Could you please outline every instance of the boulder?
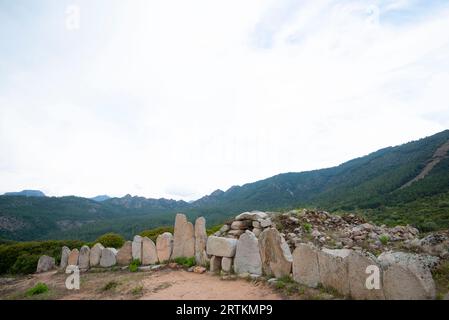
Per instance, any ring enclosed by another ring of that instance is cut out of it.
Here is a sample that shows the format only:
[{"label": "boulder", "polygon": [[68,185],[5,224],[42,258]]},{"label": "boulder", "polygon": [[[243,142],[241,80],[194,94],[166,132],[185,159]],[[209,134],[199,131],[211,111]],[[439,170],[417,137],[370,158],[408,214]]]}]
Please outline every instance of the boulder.
[{"label": "boulder", "polygon": [[349,286],[348,271],[347,258],[352,251],[348,249],[337,249],[333,250],[325,248],[318,252],[318,258],[320,277],[320,281],[323,286],[332,288],[336,290],[343,295],[348,296],[350,292],[349,291]]},{"label": "boulder", "polygon": [[79,264],[78,262],[79,268],[80,270],[85,271],[89,269],[90,263],[90,249],[89,247],[85,245],[86,246],[82,246],[79,253]]},{"label": "boulder", "polygon": [[229,238],[218,237],[214,236],[210,236],[207,241],[207,254],[210,255],[224,257],[234,257],[238,240]]},{"label": "boulder", "polygon": [[299,243],[293,253],[293,263],[292,261],[293,279],[299,283],[311,287],[317,287],[320,282],[320,275],[318,259],[318,249],[312,245]]},{"label": "boulder", "polygon": [[293,260],[290,249],[283,236],[274,228],[267,228],[260,234],[259,239],[260,253],[262,264],[262,270],[267,276],[273,275],[277,278],[290,275],[292,266],[292,260]]},{"label": "boulder", "polygon": [[391,300],[415,300],[434,299],[436,294],[435,284],[430,270],[428,266],[426,257],[415,254],[399,252],[384,252],[377,258],[384,269],[383,278],[383,285],[385,298]]},{"label": "boulder", "polygon": [[68,264],[68,260],[70,253],[71,252],[69,248],[63,245],[61,255],[60,268],[64,270],[67,266]]},{"label": "boulder", "polygon": [[224,257],[223,256],[221,263],[221,267],[224,272],[226,272],[230,273],[232,271],[233,259],[234,258]]},{"label": "boulder", "polygon": [[117,250],[114,248],[104,248],[101,253],[100,264],[101,267],[110,267],[116,265],[116,260]]},{"label": "boulder", "polygon": [[253,232],[247,230],[244,234],[241,235],[237,243],[236,250],[234,262],[234,270],[237,274],[241,274],[245,273],[262,275],[262,263],[260,253],[259,242],[257,238]]},{"label": "boulder", "polygon": [[[349,287],[350,295],[353,299],[362,300],[384,300],[385,298],[382,283],[383,283],[382,279],[383,275],[382,268],[376,257],[371,254],[357,251],[352,251],[347,258]],[[379,289],[367,287],[367,279],[371,274],[368,268],[372,266],[377,267],[379,272]]]},{"label": "boulder", "polygon": [[237,216],[236,216],[235,220],[251,220],[256,221],[260,219],[264,219],[268,218],[268,215],[264,212],[257,211],[254,211],[250,212],[246,212],[242,213]]},{"label": "boulder", "polygon": [[138,235],[136,235],[133,240],[132,243],[132,259],[134,259],[142,261],[142,237]]},{"label": "boulder", "polygon": [[44,255],[39,258],[36,271],[37,273],[46,272],[55,269],[56,267],[55,263],[55,259],[46,255]]},{"label": "boulder", "polygon": [[200,217],[196,219],[195,224],[195,258],[197,265],[202,265],[202,266],[206,265],[209,259],[208,259],[206,251],[207,238],[206,227],[206,221],[204,217]]},{"label": "boulder", "polygon": [[272,224],[272,223],[271,219],[267,218],[269,219],[261,219],[257,221],[259,222],[261,227],[264,228],[270,227]]},{"label": "boulder", "polygon": [[241,229],[243,230],[248,228],[253,225],[252,224],[253,221],[251,220],[243,220],[239,221],[233,221],[231,225],[231,229],[235,230],[239,230]]},{"label": "boulder", "polygon": [[185,257],[195,257],[195,246],[194,229],[192,223],[187,221],[187,217],[183,214],[177,214],[175,219],[174,236],[173,249],[172,258]]},{"label": "boulder", "polygon": [[101,253],[104,248],[103,244],[97,243],[91,248],[90,253],[90,266],[93,267],[100,265]]},{"label": "boulder", "polygon": [[79,254],[79,250],[75,248],[76,249],[71,250],[71,251],[68,258],[68,265],[78,265]]},{"label": "boulder", "polygon": [[165,262],[170,260],[172,254],[173,246],[173,235],[169,232],[165,232],[157,237],[156,244],[158,259],[161,262]]},{"label": "boulder", "polygon": [[159,260],[158,259],[156,246],[152,240],[145,236],[142,240],[142,264],[145,265],[152,265],[157,264]]},{"label": "boulder", "polygon": [[214,256],[212,256],[210,260],[210,271],[213,272],[218,272],[222,269],[221,268],[222,257]]},{"label": "boulder", "polygon": [[118,251],[116,256],[116,260],[117,264],[121,266],[125,266],[129,265],[132,261],[133,260],[132,251],[132,246],[133,242],[131,241],[126,241],[123,245]]}]

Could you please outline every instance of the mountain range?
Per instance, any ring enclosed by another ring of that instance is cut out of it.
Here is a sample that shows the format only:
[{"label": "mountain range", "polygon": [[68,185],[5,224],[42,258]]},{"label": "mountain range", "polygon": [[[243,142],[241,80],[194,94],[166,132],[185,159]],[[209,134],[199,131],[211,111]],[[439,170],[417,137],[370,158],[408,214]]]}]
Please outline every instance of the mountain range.
[{"label": "mountain range", "polygon": [[198,216],[206,216],[209,225],[221,223],[235,214],[248,210],[284,210],[301,207],[315,207],[334,212],[353,212],[367,216],[370,220],[391,225],[409,223],[425,231],[449,228],[449,129],[432,136],[398,146],[385,148],[335,167],[304,172],[283,173],[269,178],[240,186],[234,186],[225,191],[218,190],[193,202],[178,201],[165,199],[151,199],[128,195],[121,198],[110,198],[106,196],[98,196],[90,199],[72,196],[64,197],[46,197],[42,192],[26,190],[20,193],[8,193],[0,197],[0,238],[16,240],[57,239],[71,238],[89,241],[106,232],[117,232],[129,237],[142,230],[172,224],[175,213],[182,211],[192,219]]}]

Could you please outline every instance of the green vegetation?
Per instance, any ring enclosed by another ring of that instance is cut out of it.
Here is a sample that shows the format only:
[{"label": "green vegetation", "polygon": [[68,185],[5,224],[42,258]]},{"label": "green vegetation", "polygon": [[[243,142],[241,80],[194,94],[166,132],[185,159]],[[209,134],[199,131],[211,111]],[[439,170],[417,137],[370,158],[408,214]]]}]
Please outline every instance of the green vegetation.
[{"label": "green vegetation", "polygon": [[303,226],[304,230],[306,233],[310,233],[312,230],[312,225],[308,223],[305,223]]},{"label": "green vegetation", "polygon": [[134,260],[130,263],[129,267],[129,271],[132,272],[136,272],[138,271],[138,267],[142,264],[141,263],[140,259],[132,259]]},{"label": "green vegetation", "polygon": [[116,281],[110,281],[104,285],[101,289],[101,291],[109,291],[114,289],[120,284]]},{"label": "green vegetation", "polygon": [[48,286],[44,283],[37,283],[36,285],[28,290],[27,289],[26,296],[33,296],[48,292],[49,290]]},{"label": "green vegetation", "polygon": [[387,245],[390,239],[388,235],[381,235],[379,238],[380,242],[384,245]]},{"label": "green vegetation", "polygon": [[138,286],[136,287],[131,290],[131,294],[135,296],[139,296],[142,295],[144,287],[143,289],[143,286]]},{"label": "green vegetation", "polygon": [[121,235],[113,233],[108,233],[99,237],[95,242],[97,243],[101,243],[104,247],[121,248],[125,242],[125,240]]},{"label": "green vegetation", "polygon": [[175,262],[178,264],[188,268],[193,266],[196,265],[195,257],[188,257],[190,258],[184,257],[177,257],[179,258],[175,258],[174,261]]},{"label": "green vegetation", "polygon": [[166,232],[169,232],[173,234],[175,228],[166,226],[164,227],[159,227],[154,229],[142,231],[139,235],[143,237],[147,237],[149,238],[154,242],[156,242],[157,237],[162,234]]},{"label": "green vegetation", "polygon": [[219,224],[214,226],[213,226],[207,229],[206,232],[208,236],[209,236],[220,230],[223,225],[224,224]]}]

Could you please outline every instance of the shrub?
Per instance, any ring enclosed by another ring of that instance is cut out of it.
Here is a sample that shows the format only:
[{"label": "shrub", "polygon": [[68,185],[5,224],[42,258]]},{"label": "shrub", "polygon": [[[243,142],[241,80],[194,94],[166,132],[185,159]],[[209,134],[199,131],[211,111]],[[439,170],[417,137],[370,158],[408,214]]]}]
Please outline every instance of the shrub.
[{"label": "shrub", "polygon": [[166,232],[169,232],[173,234],[174,230],[174,228],[172,227],[167,227],[161,227],[153,229],[147,230],[142,231],[139,235],[143,237],[147,237],[151,239],[152,241],[156,242],[157,237],[162,234]]},{"label": "shrub", "polygon": [[27,274],[34,273],[36,270],[39,258],[39,255],[35,255],[26,253],[18,257],[17,259],[9,271],[13,274]]},{"label": "shrub", "polygon": [[389,241],[390,240],[389,236],[384,234],[385,235],[381,235],[379,238],[380,242],[384,245],[386,245]]},{"label": "shrub", "polygon": [[103,286],[101,290],[104,291],[109,291],[116,288],[118,286],[118,282],[114,281],[110,281],[105,285]]},{"label": "shrub", "polygon": [[206,230],[207,235],[209,236],[220,230],[223,225],[224,224],[221,224],[213,226]]},{"label": "shrub", "polygon": [[48,286],[44,283],[37,283],[36,285],[28,290],[27,289],[26,296],[32,296],[44,293],[49,291]]},{"label": "shrub", "polygon": [[140,259],[135,259],[130,263],[129,267],[129,271],[132,272],[136,272],[138,271],[138,267],[142,264],[141,263]]},{"label": "shrub", "polygon": [[104,247],[120,248],[124,245],[125,240],[121,235],[113,233],[108,233],[99,237],[95,242],[97,243],[101,243]]},{"label": "shrub", "polygon": [[188,257],[190,258],[182,257],[179,257],[174,259],[174,261],[178,264],[183,266],[189,268],[197,264],[196,263],[195,257]]},{"label": "shrub", "polygon": [[305,223],[303,226],[304,229],[306,233],[310,233],[312,230],[312,225],[308,223]]}]

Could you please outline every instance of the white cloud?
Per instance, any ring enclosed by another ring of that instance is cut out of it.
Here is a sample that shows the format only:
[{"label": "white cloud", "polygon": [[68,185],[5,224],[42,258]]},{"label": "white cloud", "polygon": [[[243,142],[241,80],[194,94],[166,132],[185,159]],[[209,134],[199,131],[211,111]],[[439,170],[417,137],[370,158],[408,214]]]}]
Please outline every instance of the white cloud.
[{"label": "white cloud", "polygon": [[91,2],[81,1],[82,22],[79,34],[54,28],[64,11],[62,7],[50,7],[46,16],[35,18],[44,43],[51,44],[50,49],[35,43],[28,51],[39,52],[39,60],[20,68],[14,56],[5,56],[9,68],[0,93],[0,192],[29,188],[39,188],[53,195],[75,194],[89,196],[107,193],[118,197],[128,193],[151,197],[196,198],[214,190],[261,179],[281,172],[309,170],[334,165],[386,146],[401,143],[440,131],[449,126],[446,85],[449,75],[449,9],[440,7],[432,17],[407,25],[382,20],[382,13],[411,7],[416,1],[385,1],[379,5],[380,25],[373,17],[373,1],[312,1],[298,6],[296,1],[253,0],[249,1],[134,1],[132,5],[112,1],[113,6],[91,6]]}]

